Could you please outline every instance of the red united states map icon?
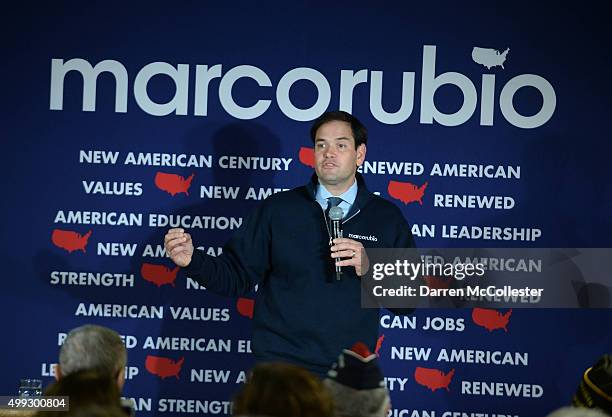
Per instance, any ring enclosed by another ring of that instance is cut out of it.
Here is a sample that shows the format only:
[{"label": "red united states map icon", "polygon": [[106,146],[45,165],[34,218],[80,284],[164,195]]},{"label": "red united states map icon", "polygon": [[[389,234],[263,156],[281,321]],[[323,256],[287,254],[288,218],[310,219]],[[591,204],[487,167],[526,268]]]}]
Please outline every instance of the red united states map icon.
[{"label": "red united states map icon", "polygon": [[424,276],[423,278],[427,286],[431,289],[448,289],[450,286],[451,282],[451,278],[449,277],[445,278],[438,276]]},{"label": "red united states map icon", "polygon": [[143,263],[141,267],[141,274],[144,280],[150,282],[159,287],[168,284],[174,287],[175,285],[174,283],[177,277],[178,272],[180,269],[177,265],[173,270],[164,265],[160,265],[148,263]]},{"label": "red united states map icon", "polygon": [[310,167],[313,168],[315,167],[314,156],[314,152],[313,148],[305,147],[301,147],[299,151],[299,160],[302,164]]},{"label": "red united states map icon", "polygon": [[236,306],[238,313],[242,316],[252,319],[254,310],[255,300],[248,298],[240,297],[237,301]]},{"label": "red united states map icon", "polygon": [[149,355],[147,355],[145,362],[145,367],[148,372],[161,378],[162,379],[169,377],[175,377],[176,379],[180,379],[179,377],[184,361],[184,357],[182,357],[177,361],[164,357]]},{"label": "red united states map icon", "polygon": [[168,193],[173,196],[182,193],[189,195],[189,189],[195,174],[191,174],[190,176],[186,178],[180,175],[161,172],[157,172],[155,178],[155,184],[157,188]]},{"label": "red united states map icon", "polygon": [[417,383],[428,388],[433,392],[439,389],[445,388],[448,391],[450,391],[449,387],[455,373],[455,369],[452,369],[447,373],[437,369],[431,368],[417,367],[414,374],[414,378]]},{"label": "red united states map icon", "polygon": [[422,201],[425,191],[428,185],[428,182],[423,183],[421,186],[418,186],[409,182],[403,182],[391,180],[388,185],[388,192],[389,196],[404,203],[406,205],[413,202],[417,202],[421,205],[423,204]]},{"label": "red united states map icon", "polygon": [[54,245],[71,253],[74,251],[81,250],[84,254],[86,251],[86,247],[88,243],[89,239],[93,232],[90,230],[82,236],[79,232],[58,229],[54,229],[52,233],[51,240]]},{"label": "red united states map icon", "polygon": [[491,332],[497,329],[502,329],[507,333],[507,328],[512,312],[512,308],[503,314],[495,309],[478,308],[474,308],[472,312],[472,319],[475,324],[485,328]]}]

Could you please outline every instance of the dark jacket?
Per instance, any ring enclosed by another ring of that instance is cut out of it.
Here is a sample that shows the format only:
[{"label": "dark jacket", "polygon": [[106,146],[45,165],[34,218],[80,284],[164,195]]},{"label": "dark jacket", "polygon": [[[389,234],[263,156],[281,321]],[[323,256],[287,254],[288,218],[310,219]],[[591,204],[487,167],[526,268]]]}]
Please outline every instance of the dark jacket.
[{"label": "dark jacket", "polygon": [[[373,352],[378,333],[379,309],[362,309],[360,299],[360,281],[352,267],[344,268],[343,280],[336,281],[329,246],[329,236],[321,206],[315,201],[317,179],[315,175],[309,184],[270,196],[253,212],[224,247],[222,256],[212,257],[195,250],[191,263],[185,270],[186,274],[214,293],[235,297],[245,294],[258,285],[253,321],[253,352],[259,361],[279,360],[298,364],[320,375],[324,375],[343,348],[349,348],[357,341],[364,341]],[[366,247],[414,247],[414,241],[408,225],[398,208],[390,202],[369,192],[366,188],[361,176],[357,173],[358,193],[354,204],[343,223],[344,236],[359,241]]]}]

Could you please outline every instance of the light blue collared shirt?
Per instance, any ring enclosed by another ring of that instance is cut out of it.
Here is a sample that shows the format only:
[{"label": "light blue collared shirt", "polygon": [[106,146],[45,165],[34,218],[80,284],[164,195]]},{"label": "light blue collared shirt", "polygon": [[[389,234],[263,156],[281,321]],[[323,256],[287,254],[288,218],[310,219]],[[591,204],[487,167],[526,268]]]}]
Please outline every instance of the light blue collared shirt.
[{"label": "light blue collared shirt", "polygon": [[328,203],[327,198],[330,197],[338,197],[342,199],[342,202],[338,205],[343,211],[343,217],[345,217],[351,208],[356,198],[358,189],[357,181],[355,180],[349,189],[340,195],[336,196],[332,194],[322,185],[318,183],[315,198],[318,203],[319,203],[324,211],[327,207]]}]

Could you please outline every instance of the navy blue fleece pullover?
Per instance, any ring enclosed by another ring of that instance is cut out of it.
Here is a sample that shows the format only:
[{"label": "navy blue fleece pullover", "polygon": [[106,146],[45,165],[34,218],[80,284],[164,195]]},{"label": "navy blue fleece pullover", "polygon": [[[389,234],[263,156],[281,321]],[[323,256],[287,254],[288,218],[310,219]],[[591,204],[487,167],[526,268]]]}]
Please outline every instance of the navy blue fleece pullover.
[{"label": "navy blue fleece pullover", "polygon": [[[378,333],[379,309],[362,309],[360,299],[360,281],[352,267],[345,268],[343,280],[336,281],[329,246],[329,236],[321,207],[315,200],[316,175],[309,184],[270,196],[253,212],[224,247],[222,256],[212,257],[196,250],[189,266],[184,269],[186,274],[214,293],[235,297],[245,294],[259,284],[254,311],[252,348],[257,360],[264,361],[279,360],[298,364],[320,375],[324,375],[343,348],[349,348],[357,341],[364,341],[373,352]],[[361,242],[366,247],[414,247],[414,241],[408,225],[398,208],[390,202],[369,192],[366,188],[361,176],[357,174],[359,190],[354,205],[343,221],[344,236]]]}]

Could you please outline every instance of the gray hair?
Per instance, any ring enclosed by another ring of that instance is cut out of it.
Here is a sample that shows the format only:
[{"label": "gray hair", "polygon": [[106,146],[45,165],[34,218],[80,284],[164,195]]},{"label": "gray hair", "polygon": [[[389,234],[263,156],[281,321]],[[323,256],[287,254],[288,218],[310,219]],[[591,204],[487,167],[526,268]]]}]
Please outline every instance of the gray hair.
[{"label": "gray hair", "polygon": [[335,410],[335,415],[339,417],[385,417],[387,409],[390,403],[390,400],[387,389],[383,387],[379,388],[359,390],[348,387],[326,377],[322,382],[332,396],[334,403]]},{"label": "gray hair", "polygon": [[61,374],[65,376],[77,371],[86,370],[92,370],[113,376],[117,374],[127,363],[127,351],[118,333],[108,328],[96,325],[85,325],[74,329],[68,334],[60,350],[59,359],[59,363],[61,370]]}]

